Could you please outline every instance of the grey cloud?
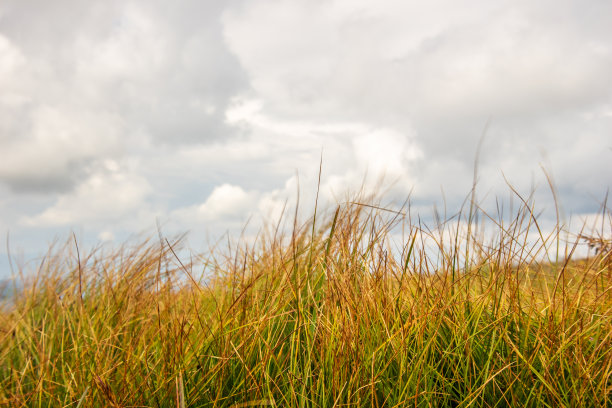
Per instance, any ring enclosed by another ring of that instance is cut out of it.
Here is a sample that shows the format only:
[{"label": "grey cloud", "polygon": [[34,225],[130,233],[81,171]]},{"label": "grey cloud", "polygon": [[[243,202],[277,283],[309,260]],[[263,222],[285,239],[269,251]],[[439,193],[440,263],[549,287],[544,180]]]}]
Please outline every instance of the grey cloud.
[{"label": "grey cloud", "polygon": [[0,177],[5,184],[14,192],[19,193],[28,193],[33,192],[46,194],[53,193],[64,193],[70,191],[76,183],[87,174],[84,167],[88,165],[86,159],[79,162],[66,162],[60,167],[51,172],[45,171],[37,171],[38,163],[26,163],[31,166],[33,171],[28,172],[24,171],[7,172],[5,171],[0,173]]},{"label": "grey cloud", "polygon": [[[40,170],[0,166],[0,180],[16,191],[60,192],[70,190],[107,158],[120,159],[134,134],[151,139],[153,143],[174,146],[185,144],[203,144],[226,139],[238,133],[225,123],[225,110],[234,96],[248,89],[248,80],[239,63],[226,47],[219,17],[228,4],[214,1],[187,1],[170,3],[159,1],[113,1],[98,3],[64,0],[54,2],[9,0],[0,5],[0,51],[7,50],[0,58],[0,80],[4,93],[0,100],[0,148],[15,162],[26,163],[33,160],[41,164]],[[83,116],[79,129],[70,130],[67,122],[47,133],[32,134],[41,125],[39,111],[51,105],[60,117]],[[60,141],[66,148],[54,148],[53,141]],[[90,144],[92,148],[78,148],[82,143]]]},{"label": "grey cloud", "polygon": [[552,174],[566,211],[594,212],[605,188],[612,185],[612,78],[612,3],[605,1],[455,1],[437,0],[427,2],[351,0],[163,1],[0,0],[0,210],[0,227],[14,231],[30,250],[44,248],[46,238],[71,226],[86,225],[91,237],[120,237],[156,224],[154,220],[183,212],[186,218],[175,222],[176,230],[241,228],[237,221],[217,219],[194,225],[187,210],[201,207],[221,185],[229,184],[248,193],[247,201],[265,213],[296,201],[298,169],[305,216],[314,202],[321,149],[324,157],[320,200],[343,200],[346,190],[358,189],[367,169],[369,185],[376,186],[378,173],[388,172],[388,181],[398,181],[385,200],[402,202],[413,187],[413,208],[426,217],[436,201],[440,210],[443,189],[449,214],[457,210],[472,187],[473,159],[486,122],[491,119],[480,157],[478,197],[495,214],[495,197],[510,195],[501,172],[516,189],[527,196],[533,185],[539,187],[536,201],[540,207],[555,208],[540,164]]},{"label": "grey cloud", "polygon": [[[609,2],[599,1],[585,4],[570,0],[559,2],[474,2],[467,13],[464,5],[439,2],[431,6],[415,7],[399,2],[380,8],[340,1],[334,9],[322,7],[312,9],[307,22],[300,16],[307,2],[272,2],[252,3],[226,19],[229,43],[254,79],[254,87],[265,100],[267,114],[286,120],[310,119],[365,123],[392,128],[406,134],[416,133],[415,139],[425,156],[411,168],[418,173],[421,194],[430,197],[438,193],[442,184],[460,200],[470,187],[474,156],[487,120],[492,121],[480,156],[483,189],[506,190],[501,171],[528,190],[533,173],[541,181],[542,150],[547,153],[554,168],[567,167],[557,172],[560,190],[569,191],[566,187],[597,174],[589,188],[596,189],[612,185],[609,151],[600,145],[612,130],[609,119],[598,113],[591,121],[583,115],[612,106],[612,29],[609,23],[612,8]],[[274,32],[277,19],[283,31]],[[591,170],[594,162],[600,162],[596,171]]]},{"label": "grey cloud", "polygon": [[151,68],[152,73],[145,72],[131,84],[114,92],[117,102],[130,121],[142,125],[144,131],[153,136],[157,141],[171,144],[184,143],[204,143],[221,139],[233,133],[233,129],[225,125],[225,111],[232,97],[249,88],[247,78],[238,62],[226,47],[219,18],[225,5],[215,2],[202,2],[191,1],[181,3],[181,7],[164,2],[154,2],[154,7],[149,7],[149,3],[137,10],[144,9],[148,19],[158,26],[160,45],[163,59],[157,60]]}]

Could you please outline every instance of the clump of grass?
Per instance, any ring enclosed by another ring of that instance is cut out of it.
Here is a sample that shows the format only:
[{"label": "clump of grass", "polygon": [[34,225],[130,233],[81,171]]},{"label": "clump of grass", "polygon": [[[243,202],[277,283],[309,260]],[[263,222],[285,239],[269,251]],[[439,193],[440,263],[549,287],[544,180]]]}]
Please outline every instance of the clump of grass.
[{"label": "clump of grass", "polygon": [[[468,215],[428,228],[400,212],[385,211],[377,200],[360,196],[326,214],[318,214],[303,225],[295,221],[289,233],[280,225],[263,230],[255,241],[226,250],[213,249],[186,263],[177,256],[180,241],[150,241],[137,246],[79,254],[74,242],[49,253],[31,278],[24,278],[23,288],[0,313],[0,405],[50,407],[214,407],[279,406],[464,407],[603,407],[612,405],[612,312],[610,248],[581,260],[571,257],[579,242],[563,243],[560,227],[545,236],[527,200],[511,217],[489,216],[473,208]],[[494,228],[493,238],[486,239],[478,227],[487,217]],[[565,257],[549,258],[550,249],[565,246]]]}]

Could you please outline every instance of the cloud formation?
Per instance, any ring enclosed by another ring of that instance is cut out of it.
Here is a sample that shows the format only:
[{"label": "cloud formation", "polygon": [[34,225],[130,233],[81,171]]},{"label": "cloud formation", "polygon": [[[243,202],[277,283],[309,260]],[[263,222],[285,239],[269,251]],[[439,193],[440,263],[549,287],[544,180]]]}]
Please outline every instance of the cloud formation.
[{"label": "cloud formation", "polygon": [[410,193],[416,209],[427,211],[443,198],[448,209],[458,209],[471,188],[476,150],[486,126],[479,157],[478,191],[484,205],[509,192],[507,182],[526,196],[535,184],[543,207],[554,207],[542,166],[554,180],[564,212],[591,217],[612,180],[612,55],[612,4],[608,1],[503,1],[499,2],[435,0],[428,2],[345,0],[324,1],[282,0],[178,1],[112,0],[100,3],[65,0],[51,2],[8,0],[0,2],[0,209],[6,215],[0,226],[31,247],[43,248],[50,233],[85,226],[89,240],[113,240],[155,226],[158,219],[175,231],[211,229],[216,233],[241,226],[248,217],[278,216],[284,206],[294,204],[299,184],[302,204],[313,205],[318,181],[319,160],[322,154],[321,201],[343,201],[345,192],[362,187],[376,188],[382,176],[394,185],[388,192],[389,201],[402,202]]},{"label": "cloud formation", "polygon": [[[225,47],[219,18],[222,8],[217,2],[185,2],[179,9],[163,2],[113,1],[99,5],[63,0],[56,3],[9,1],[0,6],[0,81],[3,91],[0,101],[0,146],[7,158],[0,167],[0,179],[16,191],[63,192],[86,180],[105,159],[115,159],[139,153],[137,145],[142,139],[161,145],[201,144],[232,137],[235,133],[225,123],[225,109],[234,95],[248,88],[246,77],[234,56]],[[131,141],[137,151],[126,151]]]},{"label": "cloud formation", "polygon": [[[430,2],[426,5],[395,0],[376,7],[367,2],[341,0],[330,3],[283,1],[245,2],[242,7],[225,13],[225,28],[228,42],[249,74],[252,85],[272,116],[285,119],[354,122],[389,128],[414,138],[423,155],[418,167],[422,194],[432,195],[442,185],[464,191],[469,188],[476,147],[487,122],[491,121],[483,147],[481,167],[498,176],[501,170],[523,187],[530,185],[531,174],[547,156],[554,171],[577,179],[590,172],[599,174],[599,184],[610,185],[610,176],[603,176],[602,167],[610,161],[605,139],[609,136],[612,124],[607,113],[612,105],[612,79],[607,73],[612,69],[611,34],[607,19],[612,13],[611,5],[602,1],[585,8],[576,2],[500,2],[493,4],[472,0],[471,6],[443,1]],[[568,168],[563,164],[574,161],[576,151],[588,152],[592,159]]]}]

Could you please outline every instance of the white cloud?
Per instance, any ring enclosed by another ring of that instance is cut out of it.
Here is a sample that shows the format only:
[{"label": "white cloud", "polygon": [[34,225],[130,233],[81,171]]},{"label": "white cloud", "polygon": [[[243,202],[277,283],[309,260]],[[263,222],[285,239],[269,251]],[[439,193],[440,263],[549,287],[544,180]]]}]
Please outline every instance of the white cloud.
[{"label": "white cloud", "polygon": [[[491,3],[474,1],[471,6],[440,1],[423,4],[390,1],[382,3],[338,1],[331,4],[293,1],[247,2],[241,10],[225,15],[225,32],[230,45],[246,69],[259,96],[265,100],[268,111],[279,117],[335,118],[345,122],[357,121],[392,127],[405,132],[413,130],[429,156],[446,156],[458,153],[471,158],[481,131],[488,117],[500,123],[547,120],[551,114],[589,109],[594,105],[610,101],[612,83],[608,74],[612,67],[608,25],[601,15],[611,11],[604,3],[598,3],[589,11],[569,2],[559,6],[555,3]],[[523,130],[520,135],[522,143],[534,136]]]},{"label": "white cloud", "polygon": [[208,199],[203,204],[198,207],[198,214],[203,220],[208,220],[234,216],[243,216],[250,209],[252,202],[252,194],[248,193],[240,187],[227,184],[220,185],[222,186],[215,187]]},{"label": "white cloud", "polygon": [[256,208],[257,196],[257,192],[248,192],[239,186],[232,185],[227,183],[215,187],[207,199],[201,204],[178,209],[174,211],[173,216],[182,221],[218,221],[227,220],[244,219],[252,210]]},{"label": "white cloud", "polygon": [[[115,164],[110,163],[108,171],[94,174],[85,182],[81,184],[74,190],[60,196],[54,204],[37,215],[24,217],[23,224],[32,227],[66,226],[87,223],[95,225],[106,225],[119,222],[129,222],[129,218],[138,218],[141,213],[149,211],[146,204],[147,197],[151,192],[147,180],[135,174],[114,170]],[[148,221],[152,225],[154,221],[152,216]],[[143,225],[137,229],[144,228],[149,225]]]},{"label": "white cloud", "polygon": [[110,242],[114,241],[115,237],[115,234],[110,230],[104,230],[98,234],[98,239],[103,242]]},{"label": "white cloud", "polygon": [[[0,126],[0,149],[8,154],[0,167],[0,180],[18,192],[43,192],[49,194],[68,191],[95,171],[106,158],[119,159],[124,153],[118,145],[129,145],[132,139],[146,139],[165,145],[200,144],[227,139],[237,133],[225,123],[224,111],[233,96],[247,87],[246,79],[238,63],[225,46],[219,21],[222,5],[188,1],[192,14],[165,4],[135,1],[121,2],[111,1],[98,6],[67,0],[60,0],[51,7],[43,2],[24,2],[8,0],[3,6],[0,21]],[[140,155],[139,147],[130,154]]]},{"label": "white cloud", "polygon": [[24,67],[25,59],[23,55],[17,47],[8,39],[4,36],[0,34],[0,80],[2,85],[8,85],[6,78],[8,78],[18,70]]},{"label": "white cloud", "polygon": [[391,176],[405,176],[407,173],[407,166],[416,160],[422,158],[423,154],[421,150],[411,141],[413,135],[407,135],[388,129],[377,129],[372,132],[357,136],[353,140],[353,146],[357,160],[377,175],[383,174],[387,174]]},{"label": "white cloud", "polygon": [[[388,157],[387,170],[405,176],[417,175],[415,194],[427,197],[439,196],[441,186],[455,205],[471,188],[473,162],[478,140],[489,117],[491,122],[480,158],[481,185],[486,188],[496,186],[495,193],[506,189],[501,171],[525,188],[529,187],[534,175],[545,184],[540,168],[543,150],[558,174],[557,183],[568,185],[596,173],[589,181],[591,190],[610,184],[609,149],[602,148],[612,128],[612,124],[601,116],[595,122],[599,128],[575,117],[583,112],[602,110],[612,99],[612,81],[607,73],[612,69],[611,31],[604,16],[612,13],[610,6],[603,2],[596,3],[588,10],[571,1],[559,3],[473,2],[471,6],[440,1],[423,4],[395,1],[374,4],[366,1],[336,1],[329,3],[263,1],[245,3],[242,8],[225,14],[225,32],[230,45],[246,69],[261,101],[258,116],[267,118],[268,123],[284,123],[288,133],[292,123],[314,122],[311,128],[330,123],[358,124],[373,129],[390,129],[402,135],[422,152],[417,163],[399,165],[395,156],[376,153],[386,144],[384,135],[371,148],[361,149],[359,130],[344,140],[367,154],[371,168],[383,163],[374,157]],[[329,177],[340,185],[358,165],[358,156],[347,160],[344,176],[333,173]],[[395,155],[403,148],[399,141]]]},{"label": "white cloud", "polygon": [[209,2],[183,0],[177,3],[135,0],[96,3],[71,0],[43,1],[4,0],[0,4],[0,198],[6,218],[1,227],[43,243],[46,232],[67,225],[87,224],[96,239],[116,239],[154,224],[154,217],[175,219],[175,231],[210,227],[212,233],[240,227],[249,216],[277,218],[286,200],[291,210],[300,185],[302,214],[309,214],[317,188],[320,158],[323,154],[320,203],[345,199],[345,192],[360,189],[367,170],[366,188],[377,188],[381,174],[398,183],[389,192],[389,201],[403,201],[411,190],[415,208],[427,210],[444,195],[449,212],[458,209],[472,186],[473,160],[487,118],[491,121],[480,154],[478,196],[494,207],[494,197],[509,194],[501,171],[517,190],[529,194],[532,183],[542,188],[537,197],[545,208],[554,208],[540,164],[554,177],[565,213],[593,213],[603,192],[612,185],[611,149],[612,63],[612,2],[594,0],[587,6],[575,0],[527,2],[506,0],[499,2],[434,0],[429,2],[349,0],[318,1],[280,0]]},{"label": "white cloud", "polygon": [[158,74],[166,62],[167,55],[168,39],[164,34],[163,29],[144,9],[130,3],[126,3],[125,7],[118,12],[115,20],[106,36],[102,38],[80,37],[76,43],[77,75],[93,80],[103,81],[108,83],[118,79],[123,81],[140,82]]},{"label": "white cloud", "polygon": [[0,177],[16,191],[27,190],[66,190],[77,179],[83,176],[83,171],[97,164],[98,160],[121,153],[120,137],[123,125],[119,116],[102,112],[83,111],[42,105],[29,113],[30,125],[22,137],[5,140],[3,144],[4,156],[0,164]]}]

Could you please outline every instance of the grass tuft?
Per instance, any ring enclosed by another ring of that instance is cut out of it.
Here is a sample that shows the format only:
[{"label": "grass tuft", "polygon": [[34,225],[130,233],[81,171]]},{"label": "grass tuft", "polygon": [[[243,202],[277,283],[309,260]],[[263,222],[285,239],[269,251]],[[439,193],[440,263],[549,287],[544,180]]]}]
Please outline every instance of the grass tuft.
[{"label": "grass tuft", "polygon": [[[186,263],[179,260],[181,241],[144,242],[139,246],[79,253],[76,241],[49,252],[34,274],[26,275],[12,301],[0,310],[0,405],[15,407],[336,407],[509,407],[612,407],[612,271],[610,237],[612,222],[598,235],[580,234],[573,243],[563,241],[560,226],[547,235],[541,230],[529,199],[510,216],[491,216],[476,208],[430,228],[410,220],[407,209],[388,211],[376,199],[359,196],[327,213],[320,209],[311,220],[284,233],[282,228],[264,229],[255,241],[227,250],[214,249]],[[579,260],[572,254],[585,238],[597,251]],[[482,232],[485,222],[493,227],[488,239]],[[554,258],[555,251],[566,255]]]}]

